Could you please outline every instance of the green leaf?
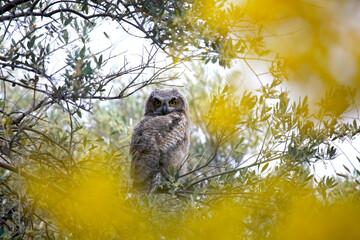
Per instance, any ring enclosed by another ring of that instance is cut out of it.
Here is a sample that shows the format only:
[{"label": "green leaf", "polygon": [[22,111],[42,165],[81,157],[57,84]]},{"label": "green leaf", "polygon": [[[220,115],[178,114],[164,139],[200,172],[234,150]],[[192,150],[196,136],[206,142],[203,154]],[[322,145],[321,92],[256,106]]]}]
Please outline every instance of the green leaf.
[{"label": "green leaf", "polygon": [[100,55],[99,59],[98,60],[97,65],[98,69],[100,69],[103,61],[103,55]]},{"label": "green leaf", "polygon": [[236,144],[234,148],[233,146],[233,150],[236,150],[241,144],[244,140],[244,137],[241,137],[237,144]]},{"label": "green leaf", "polygon": [[269,164],[270,163],[267,163],[262,167],[261,172],[262,173],[268,168]]},{"label": "green leaf", "polygon": [[83,47],[80,51],[80,53],[79,53],[81,58],[84,58],[85,57],[85,53],[86,49],[84,45]]},{"label": "green leaf", "polygon": [[90,68],[90,63],[87,63],[85,69],[82,70],[82,72],[84,75],[88,75],[93,73],[93,71],[91,67]]},{"label": "green leaf", "polygon": [[211,58],[211,61],[212,63],[216,63],[218,59],[215,55],[214,57]]},{"label": "green leaf", "polygon": [[194,188],[194,192],[192,196],[193,196],[194,199],[196,199],[198,195],[199,189],[198,188]]},{"label": "green leaf", "polygon": [[260,123],[261,122],[265,121],[269,119],[271,115],[269,115],[271,114],[267,115],[260,119]]},{"label": "green leaf", "polygon": [[68,17],[65,21],[64,23],[64,27],[71,23],[71,21],[74,19],[72,17]]},{"label": "green leaf", "polygon": [[348,167],[347,167],[343,164],[344,169],[348,172],[351,173],[351,172]]},{"label": "green leaf", "polygon": [[83,129],[83,126],[77,126],[73,132],[74,133],[75,133],[80,130]]},{"label": "green leaf", "polygon": [[69,37],[68,31],[65,29],[63,32],[63,38],[65,41],[65,43],[68,43]]},{"label": "green leaf", "polygon": [[36,38],[36,36],[34,36],[34,38],[33,36],[27,44],[28,49],[31,49],[34,45]]},{"label": "green leaf", "polygon": [[175,178],[175,182],[177,182],[179,178],[179,171],[176,171]]}]

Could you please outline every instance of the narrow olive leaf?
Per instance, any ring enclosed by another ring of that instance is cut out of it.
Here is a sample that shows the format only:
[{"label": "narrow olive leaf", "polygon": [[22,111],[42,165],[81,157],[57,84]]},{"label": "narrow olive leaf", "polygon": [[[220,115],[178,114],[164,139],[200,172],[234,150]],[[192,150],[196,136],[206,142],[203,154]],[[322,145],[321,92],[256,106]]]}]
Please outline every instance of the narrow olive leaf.
[{"label": "narrow olive leaf", "polygon": [[64,25],[65,26],[66,26],[71,23],[71,22],[73,18],[72,17],[69,17],[65,20]]},{"label": "narrow olive leaf", "polygon": [[346,167],[343,163],[343,166],[350,174],[351,172],[348,167]]},{"label": "narrow olive leaf", "polygon": [[224,90],[223,88],[222,94],[225,94],[229,89],[228,85],[225,85]]},{"label": "narrow olive leaf", "polygon": [[233,150],[236,150],[241,144],[244,140],[244,137],[241,137],[239,141],[235,146],[234,148],[233,146]]},{"label": "narrow olive leaf", "polygon": [[175,178],[175,182],[178,182],[179,176],[179,171],[176,171]]},{"label": "narrow olive leaf", "polygon": [[348,176],[340,173],[337,173],[335,174],[341,177],[348,178]]},{"label": "narrow olive leaf", "polygon": [[262,173],[268,168],[269,164],[270,163],[266,163],[262,168],[261,173]]},{"label": "narrow olive leaf", "polygon": [[265,121],[269,119],[271,115],[267,115],[265,116],[259,120],[262,122]]},{"label": "narrow olive leaf", "polygon": [[69,35],[67,30],[65,29],[63,32],[63,38],[65,41],[65,43],[68,43],[69,39]]},{"label": "narrow olive leaf", "polygon": [[85,49],[86,51],[85,45],[80,51],[80,57],[83,58],[85,57]]}]

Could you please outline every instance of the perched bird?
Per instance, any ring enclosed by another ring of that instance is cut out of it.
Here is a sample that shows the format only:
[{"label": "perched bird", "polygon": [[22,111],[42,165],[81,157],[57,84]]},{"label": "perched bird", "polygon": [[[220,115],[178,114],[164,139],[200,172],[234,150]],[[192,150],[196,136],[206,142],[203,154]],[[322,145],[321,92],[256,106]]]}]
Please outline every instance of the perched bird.
[{"label": "perched bird", "polygon": [[148,97],[145,103],[145,113],[143,118],[140,122],[136,124],[133,130],[130,149],[130,153],[132,157],[130,175],[133,180],[133,187],[139,191],[148,192],[155,192],[161,183],[161,178],[166,179],[169,173],[169,169],[173,167],[176,173],[178,171],[180,175],[186,171],[187,165],[186,160],[189,148],[190,122],[189,105],[184,95],[175,88],[169,89],[163,89],[155,88]]}]

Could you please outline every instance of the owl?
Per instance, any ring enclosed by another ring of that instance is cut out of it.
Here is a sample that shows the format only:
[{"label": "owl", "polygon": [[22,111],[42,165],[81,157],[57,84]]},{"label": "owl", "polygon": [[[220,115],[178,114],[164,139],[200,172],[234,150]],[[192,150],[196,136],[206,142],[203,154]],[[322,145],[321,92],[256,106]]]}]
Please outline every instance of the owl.
[{"label": "owl", "polygon": [[169,174],[169,169],[173,167],[181,176],[186,171],[187,165],[186,161],[189,148],[189,129],[190,124],[189,105],[184,95],[175,88],[169,89],[163,89],[155,88],[148,97],[145,103],[145,111],[143,119],[135,125],[133,130],[130,148],[130,153],[132,157],[130,175],[133,180],[133,187],[139,191],[146,192],[155,192],[161,183],[161,178],[166,179]]}]

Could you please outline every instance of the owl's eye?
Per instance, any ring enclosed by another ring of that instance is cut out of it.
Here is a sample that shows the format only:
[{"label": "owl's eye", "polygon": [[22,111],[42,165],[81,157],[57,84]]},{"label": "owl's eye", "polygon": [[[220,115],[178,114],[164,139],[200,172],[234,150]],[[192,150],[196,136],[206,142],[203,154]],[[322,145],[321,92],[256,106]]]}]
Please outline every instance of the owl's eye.
[{"label": "owl's eye", "polygon": [[171,100],[169,103],[170,106],[172,106],[176,105],[176,100]]},{"label": "owl's eye", "polygon": [[162,104],[161,103],[159,100],[155,100],[155,106],[158,107]]}]

